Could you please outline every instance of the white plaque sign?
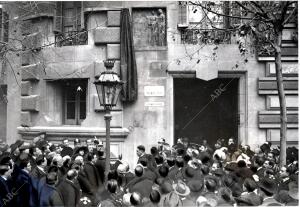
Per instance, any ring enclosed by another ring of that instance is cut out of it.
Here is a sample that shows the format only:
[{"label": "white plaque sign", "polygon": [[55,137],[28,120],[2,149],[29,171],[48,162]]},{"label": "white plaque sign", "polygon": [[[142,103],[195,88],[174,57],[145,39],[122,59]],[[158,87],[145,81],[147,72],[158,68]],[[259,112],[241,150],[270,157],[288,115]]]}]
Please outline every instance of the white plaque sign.
[{"label": "white plaque sign", "polygon": [[144,96],[150,97],[154,96],[158,96],[160,97],[165,96],[165,87],[163,86],[144,86]]},{"label": "white plaque sign", "polygon": [[164,107],[164,102],[145,102],[145,106],[148,107]]}]

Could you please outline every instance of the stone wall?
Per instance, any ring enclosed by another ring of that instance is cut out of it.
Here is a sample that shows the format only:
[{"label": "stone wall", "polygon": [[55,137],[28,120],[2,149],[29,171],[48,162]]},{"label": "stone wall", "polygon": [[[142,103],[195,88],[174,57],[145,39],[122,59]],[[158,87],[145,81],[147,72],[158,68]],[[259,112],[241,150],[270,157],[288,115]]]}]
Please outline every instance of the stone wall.
[{"label": "stone wall", "polygon": [[[184,45],[180,43],[180,34],[177,28],[178,20],[178,3],[165,1],[153,2],[147,1],[141,2],[85,2],[85,18],[88,34],[88,45],[58,47],[50,46],[41,50],[28,52],[24,51],[20,56],[9,56],[15,61],[13,66],[19,73],[16,83],[12,71],[8,69],[8,95],[9,106],[7,110],[10,114],[7,118],[7,136],[10,144],[20,137],[30,141],[38,132],[46,131],[48,139],[58,143],[63,138],[73,139],[78,137],[84,140],[95,136],[100,137],[104,142],[105,132],[105,127],[103,107],[100,107],[94,83],[95,77],[105,70],[103,63],[107,58],[116,60],[113,70],[120,73],[120,42],[119,13],[121,8],[165,8],[167,21],[167,47],[147,48],[136,48],[136,58],[138,77],[138,100],[133,103],[119,103],[112,113],[111,129],[112,133],[112,152],[116,155],[122,153],[123,159],[129,161],[130,167],[134,166],[137,160],[136,147],[141,144],[145,145],[147,153],[152,146],[156,146],[159,138],[163,137],[172,145],[174,141],[174,120],[173,83],[174,73],[184,78],[196,78],[197,71],[211,68],[219,73],[238,74],[243,74],[242,80],[243,84],[239,96],[243,98],[240,103],[242,107],[240,115],[242,133],[240,142],[255,147],[267,140],[271,136],[278,136],[277,128],[273,129],[259,127],[261,118],[265,113],[258,113],[265,111],[267,107],[278,110],[278,105],[276,101],[276,94],[269,93],[264,95],[260,93],[259,83],[264,80],[258,79],[266,76],[266,63],[257,61],[255,54],[250,54],[246,63],[240,55],[237,45],[219,45],[217,50],[214,45],[209,45],[199,49],[199,45]],[[56,86],[56,80],[72,78],[83,78],[88,79],[86,118],[80,126],[62,126],[62,89]],[[47,36],[53,37],[53,20],[47,16],[31,22],[32,26],[37,29],[22,34],[27,37],[26,48],[33,44],[44,44],[48,41]],[[288,98],[291,109],[299,108],[292,96]],[[297,130],[298,124],[294,132],[288,132],[294,135]],[[41,25],[48,25],[43,29]],[[34,41],[29,38],[35,37]],[[191,54],[196,55],[191,58]],[[211,57],[215,55],[215,60]]]}]

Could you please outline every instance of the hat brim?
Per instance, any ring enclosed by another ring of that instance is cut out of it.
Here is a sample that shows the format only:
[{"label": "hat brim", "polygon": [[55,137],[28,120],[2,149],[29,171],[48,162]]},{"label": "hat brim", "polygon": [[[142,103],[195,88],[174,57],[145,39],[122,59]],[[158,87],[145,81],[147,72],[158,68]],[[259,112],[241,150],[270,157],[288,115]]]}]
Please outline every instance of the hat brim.
[{"label": "hat brim", "polygon": [[172,186],[174,190],[174,192],[180,196],[184,196],[182,197],[189,195],[190,193],[190,189],[187,185],[186,188],[186,189],[185,193],[181,193],[177,191],[176,192],[176,188],[177,184],[173,184]]}]

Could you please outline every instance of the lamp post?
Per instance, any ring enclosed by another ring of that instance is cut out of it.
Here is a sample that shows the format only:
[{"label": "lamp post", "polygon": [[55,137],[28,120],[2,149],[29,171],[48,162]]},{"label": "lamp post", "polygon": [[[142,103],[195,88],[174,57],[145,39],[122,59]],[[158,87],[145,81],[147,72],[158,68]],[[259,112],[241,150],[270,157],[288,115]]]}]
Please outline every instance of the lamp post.
[{"label": "lamp post", "polygon": [[111,112],[112,107],[116,106],[120,92],[121,92],[123,83],[118,76],[112,69],[114,65],[115,60],[108,60],[104,61],[104,63],[105,68],[106,66],[106,71],[102,72],[98,78],[94,83],[96,88],[99,100],[100,106],[104,106],[105,112],[104,118],[106,123],[106,150],[105,171],[105,183],[107,183],[108,174],[110,169],[110,122],[112,117],[110,112]]}]

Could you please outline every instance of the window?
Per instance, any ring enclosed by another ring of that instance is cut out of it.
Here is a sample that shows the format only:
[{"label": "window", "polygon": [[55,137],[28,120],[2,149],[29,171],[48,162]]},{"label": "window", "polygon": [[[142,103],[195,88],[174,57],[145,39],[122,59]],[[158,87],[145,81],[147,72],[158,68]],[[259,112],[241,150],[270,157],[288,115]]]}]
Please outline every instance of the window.
[{"label": "window", "polygon": [[67,2],[56,2],[56,6],[54,22],[54,27],[56,46],[80,45],[84,45],[87,44],[87,39],[88,35],[85,29],[85,25],[83,16],[82,1],[69,1]]},{"label": "window", "polygon": [[3,11],[1,4],[0,7],[0,41],[3,42],[8,42],[9,34],[9,17],[7,12]]},{"label": "window", "polygon": [[[214,28],[224,28],[229,27],[228,17],[224,19],[222,15],[217,15],[217,13],[222,14],[226,14],[228,15],[232,13],[231,6],[230,2],[205,2],[207,1],[197,2],[195,1],[194,3],[184,2],[179,2],[179,22],[178,27],[181,33],[181,42],[184,44],[209,44],[230,43],[231,37],[230,31],[222,30],[217,30]],[[209,8],[212,12],[208,12],[199,5],[196,4],[200,4],[204,7]],[[184,22],[185,20],[189,21],[185,24]],[[235,14],[239,11],[235,10]]]},{"label": "window", "polygon": [[63,82],[64,94],[64,123],[68,125],[80,125],[82,121],[86,118],[86,110],[87,88],[87,80],[83,80],[71,79],[72,80],[67,80]]}]

